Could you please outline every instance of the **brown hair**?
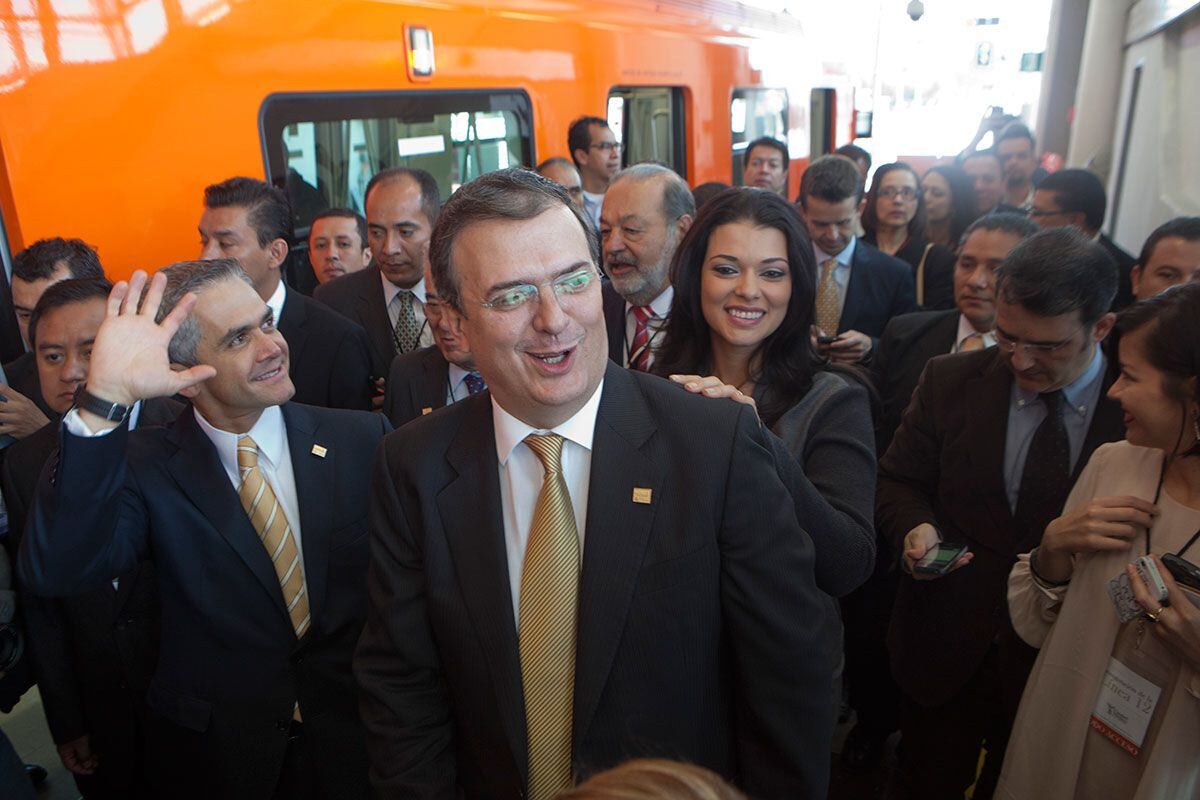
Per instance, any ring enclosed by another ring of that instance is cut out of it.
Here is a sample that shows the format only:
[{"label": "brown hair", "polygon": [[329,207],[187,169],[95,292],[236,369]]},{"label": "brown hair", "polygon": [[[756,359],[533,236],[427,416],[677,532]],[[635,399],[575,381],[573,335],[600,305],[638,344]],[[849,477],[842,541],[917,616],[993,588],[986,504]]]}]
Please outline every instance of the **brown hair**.
[{"label": "brown hair", "polygon": [[744,794],[730,785],[714,772],[698,766],[659,759],[639,759],[630,761],[593,776],[581,785],[558,796],[558,800],[747,800]]}]

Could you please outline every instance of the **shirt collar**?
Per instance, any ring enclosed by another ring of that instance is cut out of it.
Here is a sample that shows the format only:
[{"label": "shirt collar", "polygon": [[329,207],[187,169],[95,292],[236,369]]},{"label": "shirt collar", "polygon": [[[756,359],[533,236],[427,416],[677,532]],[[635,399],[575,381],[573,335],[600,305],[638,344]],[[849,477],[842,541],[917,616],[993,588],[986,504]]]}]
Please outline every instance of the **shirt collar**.
[{"label": "shirt collar", "polygon": [[830,258],[836,258],[839,267],[850,267],[857,244],[857,237],[852,237],[845,248],[835,256],[826,253],[814,243],[813,248],[814,254],[817,260],[818,271],[822,264]]},{"label": "shirt collar", "polygon": [[[649,305],[655,316],[660,320],[665,320],[671,310],[673,302],[674,290],[672,285],[668,285],[664,291],[652,301]],[[627,315],[632,311],[633,305],[628,302],[625,303]]]},{"label": "shirt collar", "polygon": [[[403,291],[401,287],[397,286],[387,279],[381,269],[380,274],[384,293],[385,307],[389,306],[397,294]],[[426,301],[426,292],[423,278],[409,289],[420,303],[424,305]]]},{"label": "shirt collar", "polygon": [[286,288],[283,280],[280,280],[275,290],[271,296],[266,302],[272,313],[275,325],[278,326],[282,317],[282,313],[286,298]]},{"label": "shirt collar", "polygon": [[976,330],[969,320],[964,315],[960,313],[959,318],[958,328],[955,341],[955,349],[959,349],[965,340],[974,335],[980,335],[986,347],[993,347],[996,343],[995,336],[993,331],[982,333]]},{"label": "shirt collar", "polygon": [[565,422],[549,430],[537,429],[514,417],[500,406],[493,395],[492,400],[493,416],[497,454],[501,464],[505,465],[516,447],[530,434],[556,433],[590,451],[592,446],[599,405],[604,383],[602,378],[594,393],[577,413]]},{"label": "shirt collar", "polygon": [[270,406],[264,410],[255,424],[247,434],[237,434],[219,429],[209,423],[197,409],[193,408],[194,415],[203,432],[213,443],[225,469],[236,475],[239,471],[237,460],[237,441],[244,435],[249,435],[258,446],[261,456],[266,459],[273,468],[277,468],[286,456],[286,440],[284,420],[279,406]]},{"label": "shirt collar", "polygon": [[448,379],[452,390],[457,388],[471,371],[463,369],[461,366],[451,362],[448,365]]},{"label": "shirt collar", "polygon": [[[1086,416],[1088,409],[1083,402],[1086,398],[1089,388],[1102,377],[1105,361],[1100,346],[1093,343],[1094,351],[1092,360],[1084,371],[1076,380],[1061,388],[1068,407],[1080,416]],[[1017,390],[1018,408],[1025,408],[1038,398],[1039,393],[1019,387],[1014,383]]]}]

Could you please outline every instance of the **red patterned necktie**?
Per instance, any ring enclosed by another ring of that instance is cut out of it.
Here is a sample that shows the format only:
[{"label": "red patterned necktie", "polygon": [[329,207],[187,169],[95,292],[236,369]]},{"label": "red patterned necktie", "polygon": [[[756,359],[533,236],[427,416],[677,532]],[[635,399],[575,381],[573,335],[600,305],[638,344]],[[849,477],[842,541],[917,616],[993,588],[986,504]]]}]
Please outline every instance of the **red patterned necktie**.
[{"label": "red patterned necktie", "polygon": [[649,306],[633,306],[632,311],[635,317],[635,334],[629,356],[629,367],[635,370],[645,372],[649,371],[651,353],[649,320],[657,317]]}]

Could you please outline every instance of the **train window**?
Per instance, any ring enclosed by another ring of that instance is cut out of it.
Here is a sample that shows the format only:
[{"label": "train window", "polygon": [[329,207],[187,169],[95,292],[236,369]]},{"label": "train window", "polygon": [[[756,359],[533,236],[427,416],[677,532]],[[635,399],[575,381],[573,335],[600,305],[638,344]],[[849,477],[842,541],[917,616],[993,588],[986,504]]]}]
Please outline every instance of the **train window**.
[{"label": "train window", "polygon": [[312,218],[324,208],[338,206],[363,211],[364,190],[372,175],[383,169],[400,166],[425,169],[434,176],[444,199],[465,182],[487,172],[511,166],[529,165],[534,162],[531,103],[524,91],[412,92],[272,95],[263,104],[260,121],[267,172],[273,183],[286,188],[293,205],[297,238],[303,237]]},{"label": "train window", "polygon": [[678,87],[615,87],[608,92],[607,119],[622,147],[622,166],[650,161],[654,161],[664,164],[686,179],[686,126],[683,89]]},{"label": "train window", "polygon": [[743,160],[745,149],[748,143],[763,136],[767,136],[786,142],[788,119],[788,95],[785,89],[751,87],[734,89],[731,97],[730,109],[732,151],[732,185],[739,186],[743,183]]}]

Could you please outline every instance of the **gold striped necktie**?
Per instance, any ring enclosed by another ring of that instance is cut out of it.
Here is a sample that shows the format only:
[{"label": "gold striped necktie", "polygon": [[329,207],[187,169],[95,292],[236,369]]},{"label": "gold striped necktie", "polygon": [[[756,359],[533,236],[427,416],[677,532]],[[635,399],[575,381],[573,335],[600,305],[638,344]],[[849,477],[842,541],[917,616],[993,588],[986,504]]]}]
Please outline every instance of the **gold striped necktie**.
[{"label": "gold striped necktie", "polygon": [[815,308],[815,321],[822,334],[828,336],[837,336],[840,313],[838,293],[834,272],[838,262],[834,257],[823,262],[821,266],[822,270],[817,292]]},{"label": "gold striped necktie", "polygon": [[572,718],[580,563],[578,533],[571,501],[561,468],[562,436],[554,434],[528,436],[524,441],[544,465],[545,475],[536,503],[524,559],[519,598],[519,648],[527,724],[529,800],[549,800],[571,785]]},{"label": "gold striped necktie", "polygon": [[237,446],[237,458],[241,481],[239,495],[242,505],[271,560],[282,591],[283,598],[296,636],[301,638],[311,625],[310,612],[305,579],[296,540],[283,508],[258,465],[259,448],[250,436],[240,436]]}]

